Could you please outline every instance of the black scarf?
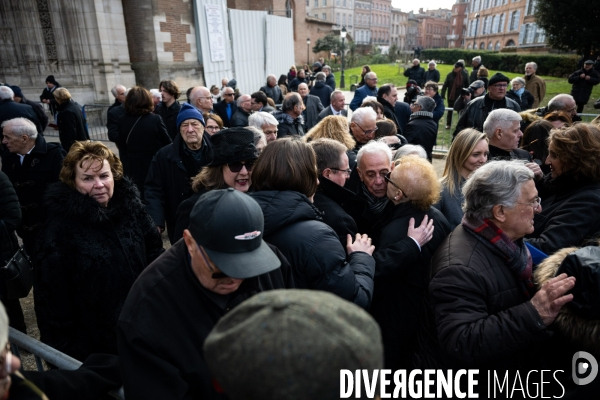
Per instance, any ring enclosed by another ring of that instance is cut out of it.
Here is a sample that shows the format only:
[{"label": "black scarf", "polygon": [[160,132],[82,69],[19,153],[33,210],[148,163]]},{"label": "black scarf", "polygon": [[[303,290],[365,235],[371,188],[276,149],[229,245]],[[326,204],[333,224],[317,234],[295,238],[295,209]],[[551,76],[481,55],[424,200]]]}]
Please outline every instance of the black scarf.
[{"label": "black scarf", "polygon": [[388,203],[389,199],[385,196],[381,197],[377,197],[371,194],[366,186],[361,181],[361,191],[367,201],[370,210],[372,214],[380,214]]}]

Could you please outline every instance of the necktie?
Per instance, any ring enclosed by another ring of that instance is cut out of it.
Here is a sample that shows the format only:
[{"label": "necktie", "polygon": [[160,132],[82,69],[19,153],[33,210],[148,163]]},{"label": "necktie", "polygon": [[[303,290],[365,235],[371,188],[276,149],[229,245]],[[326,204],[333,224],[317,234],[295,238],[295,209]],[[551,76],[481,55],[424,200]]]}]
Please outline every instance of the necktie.
[{"label": "necktie", "polygon": [[229,102],[227,105],[226,111],[228,119],[231,119],[232,112],[231,108],[231,104]]}]

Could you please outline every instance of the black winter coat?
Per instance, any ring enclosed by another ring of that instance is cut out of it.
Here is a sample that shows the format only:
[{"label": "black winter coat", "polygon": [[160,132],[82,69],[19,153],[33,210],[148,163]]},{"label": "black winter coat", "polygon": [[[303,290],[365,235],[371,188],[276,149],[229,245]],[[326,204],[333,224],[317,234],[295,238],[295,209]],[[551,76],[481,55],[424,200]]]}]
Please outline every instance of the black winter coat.
[{"label": "black winter coat", "polygon": [[344,210],[341,205],[346,197],[347,200],[352,197],[353,193],[341,186],[322,176],[319,176],[319,186],[314,197],[314,204],[321,213],[322,220],[335,231],[344,249],[347,243],[347,235],[350,234],[354,240],[355,236],[358,231],[356,223]]},{"label": "black winter coat", "polygon": [[144,198],[144,185],[150,166],[153,157],[161,148],[172,142],[161,117],[157,114],[150,113],[140,116],[125,114],[118,119],[118,138],[117,145],[126,149],[126,156],[121,158],[125,175],[129,176],[136,185],[140,191],[142,199]]},{"label": "black winter coat", "polygon": [[307,78],[301,79],[297,77],[288,82],[290,92],[297,92],[299,84],[304,83],[308,84],[309,82],[305,79]]},{"label": "black winter coat", "polygon": [[156,108],[155,113],[161,116],[171,140],[174,140],[180,133],[177,127],[176,120],[178,115],[181,108],[181,104],[177,101],[174,101],[170,107],[167,107],[165,103],[161,102]]},{"label": "black winter coat", "polygon": [[433,312],[433,318],[428,326],[430,334],[417,363],[418,368],[475,368],[501,371],[507,369],[513,373],[518,369],[526,369],[538,360],[535,355],[536,346],[549,336],[542,319],[525,294],[522,285],[505,264],[503,257],[493,252],[460,225],[442,243],[432,259],[433,277],[429,285],[429,297]]},{"label": "black winter coat", "polygon": [[506,91],[506,97],[507,97],[515,101],[520,106],[521,110],[528,110],[532,108],[535,100],[532,94],[525,89],[520,98],[513,90]]},{"label": "black winter coat", "polygon": [[117,354],[116,325],[118,317],[131,287],[143,269],[163,252],[162,240],[152,220],[145,210],[135,186],[126,178],[114,183],[114,194],[106,207],[101,206],[97,201],[60,182],[48,188],[44,203],[48,218],[38,237],[34,278],[35,307],[38,324],[43,342],[79,360],[83,360],[92,353],[102,353]]},{"label": "black winter coat", "polygon": [[191,182],[192,178],[197,175],[202,168],[211,162],[211,148],[210,141],[206,139],[207,134],[203,136],[201,151],[203,155],[201,163],[196,162],[192,156],[184,151],[184,143],[181,135],[177,135],[173,143],[160,149],[152,160],[145,184],[145,201],[147,211],[157,226],[166,227],[171,245],[175,242],[173,234],[175,226],[177,209],[181,203],[192,195]]},{"label": "black winter coat", "polygon": [[119,134],[118,119],[122,116],[126,114],[124,106],[117,106],[111,108],[107,113],[107,133],[109,140],[115,143],[119,151],[119,157],[122,161],[127,158],[127,151],[126,146],[122,145],[119,139]]},{"label": "black winter coat", "polygon": [[230,127],[244,127],[248,126],[248,119],[250,115],[250,113],[246,112],[240,108],[238,108],[236,112],[232,116],[231,120],[230,121]]},{"label": "black winter coat", "polygon": [[59,131],[59,136],[61,144],[64,149],[68,153],[71,146],[75,141],[80,141],[89,140],[89,135],[85,123],[86,123],[83,115],[81,105],[71,99],[57,106],[58,115],[57,118],[57,123]]},{"label": "black winter coat", "polygon": [[334,91],[323,81],[315,81],[314,86],[310,90],[309,94],[319,98],[323,107],[329,107],[331,94]]},{"label": "black winter coat", "polygon": [[425,69],[424,80],[426,84],[428,81],[439,82],[440,80],[440,73],[437,69],[431,70],[427,69],[426,71]]},{"label": "black winter coat", "polygon": [[404,71],[404,75],[406,78],[407,76],[409,80],[415,80],[420,87],[423,87],[425,83],[425,70],[420,65],[410,67]]},{"label": "black winter coat", "polygon": [[281,138],[294,135],[304,136],[305,132],[303,126],[304,121],[302,115],[294,119],[288,114],[282,111],[277,111],[273,113],[273,115],[279,123],[277,129],[278,127],[278,132],[277,137]]},{"label": "black winter coat", "polygon": [[[469,77],[466,71],[461,69],[462,80],[462,84],[461,88],[456,88],[453,99],[450,95],[456,75],[455,71],[448,73],[442,86],[441,93],[442,98],[447,98],[449,107],[451,107],[455,100],[460,97],[460,89],[469,87]],[[446,91],[449,95],[446,97]]]},{"label": "black winter coat", "polygon": [[[575,72],[569,76],[568,81],[572,85],[571,94],[575,100],[579,104],[586,104],[589,100],[593,87],[599,83],[600,83],[600,74],[593,68],[589,70],[581,69]],[[580,78],[580,74],[585,74],[586,78]],[[587,76],[589,76],[590,80],[587,80]]]},{"label": "black winter coat", "polygon": [[15,118],[22,117],[28,119],[34,123],[36,127],[38,133],[43,133],[45,126],[43,127],[40,122],[35,112],[32,107],[26,104],[18,103],[10,99],[0,101],[0,124],[5,121]]},{"label": "black winter coat", "polygon": [[168,399],[172,400],[213,399],[226,398],[216,392],[211,380],[211,376],[203,354],[203,342],[222,316],[245,300],[260,292],[276,289],[294,288],[294,284],[289,264],[278,250],[271,247],[280,259],[282,267],[257,277],[245,279],[236,291],[227,296],[222,296],[204,289],[191,267],[185,242],[181,239],[145,270],[133,286],[119,318],[118,329],[119,353],[123,374],[125,396],[129,399]]},{"label": "black winter coat", "polygon": [[323,223],[319,212],[305,195],[293,191],[261,191],[250,194],[262,208],[265,221],[264,240],[276,246],[285,256],[293,267],[295,285],[299,288],[322,290],[333,293],[366,309],[370,306],[373,291],[373,278],[375,263],[373,257],[363,252],[354,252],[347,256],[344,248],[340,245],[338,237],[330,227]]},{"label": "black winter coat", "polygon": [[44,221],[41,203],[48,184],[58,181],[59,174],[62,167],[62,162],[66,154],[59,143],[47,143],[42,135],[38,135],[35,142],[35,146],[30,153],[25,155],[22,165],[18,155],[11,153],[7,150],[2,154],[2,171],[8,176],[14,187],[22,209],[22,221],[20,226],[16,231],[23,240],[27,251],[31,257],[35,250],[35,238]]},{"label": "black winter coat", "polygon": [[[231,123],[231,119],[227,115],[227,104],[225,100],[223,100],[213,105],[213,109],[216,114],[220,116],[223,121],[224,127],[228,128],[232,126]],[[238,108],[234,101],[231,103],[231,118],[235,114]]]},{"label": "black winter coat", "polygon": [[42,131],[39,133],[43,133],[47,125],[49,120],[47,115],[41,103],[32,101],[27,99],[24,97],[22,97],[21,104],[25,104],[31,106],[35,113],[41,125]]},{"label": "black winter coat", "polygon": [[[4,266],[9,259],[13,256],[18,248],[18,241],[15,232],[21,221],[21,208],[14,188],[8,177],[5,173],[0,172],[0,260],[1,266]],[[0,282],[0,298],[4,298],[4,293],[5,285]]]},{"label": "black winter coat", "polygon": [[324,108],[319,98],[319,97],[308,94],[303,99],[305,110],[303,111],[304,125],[304,131],[307,132],[313,127],[317,124],[317,119],[319,114]]},{"label": "black winter coat", "polygon": [[394,106],[394,112],[398,121],[400,125],[400,132],[398,132],[403,134],[412,112],[411,113],[410,107],[406,102],[396,101],[396,103]]},{"label": "black winter coat", "polygon": [[[453,133],[453,138],[462,130],[466,128],[473,128],[483,133],[483,125],[487,117],[492,110],[487,108],[485,103],[487,98],[488,100],[490,96],[486,94],[485,96],[481,96],[474,99],[469,102],[460,117],[455,130]],[[521,110],[517,102],[509,98],[505,97],[504,99],[503,106],[498,106],[495,108],[505,108],[510,109],[516,112],[520,112]]]},{"label": "black winter coat", "polygon": [[383,107],[383,113],[385,117],[393,122],[396,126],[398,130],[398,132],[403,132],[400,126],[400,123],[397,118],[395,112],[394,106],[393,106],[387,101],[381,97],[378,97],[377,100]]},{"label": "black winter coat", "polygon": [[271,98],[274,102],[276,104],[281,104],[283,100],[283,95],[281,90],[278,85],[271,87],[268,84],[260,88],[260,92],[261,91],[266,94],[268,98]]},{"label": "black winter coat", "polygon": [[[425,212],[415,208],[411,202],[388,206],[380,223],[374,227],[373,243],[377,247],[374,256],[376,263],[375,291],[370,312],[381,327],[385,359],[385,368],[395,369],[410,369],[412,356],[416,346],[416,338],[419,320],[425,308],[425,298],[431,271],[431,258],[441,243],[451,231],[446,218],[436,209],[431,207]],[[426,214],[434,221],[434,234],[432,239],[420,249],[414,240],[407,236],[410,218],[415,218],[415,227],[420,224]]]},{"label": "black winter coat", "polygon": [[[431,113],[421,112],[413,113],[407,125],[403,135],[410,144],[420,145],[425,149],[429,161],[432,161],[432,152],[436,142],[438,126],[431,116]],[[418,115],[421,113],[430,115]]]},{"label": "black winter coat", "polygon": [[433,98],[434,102],[435,100],[436,105],[433,111],[433,120],[437,123],[435,124],[439,124],[439,120],[441,119],[444,114],[445,110],[445,106],[443,97],[438,93],[436,93]]},{"label": "black winter coat", "polygon": [[49,107],[52,115],[56,114],[56,109],[58,105],[55,98],[54,99],[53,91],[62,86],[57,82],[55,86],[51,89],[48,89],[48,87],[44,88],[40,96],[40,101],[45,100],[49,100]]},{"label": "black winter coat", "polygon": [[331,72],[326,78],[325,84],[331,88],[333,92],[336,88],[336,83],[334,74]]},{"label": "black winter coat", "polygon": [[542,200],[542,211],[534,215],[534,232],[527,236],[527,241],[545,253],[550,255],[562,248],[574,246],[583,246],[593,239],[598,238],[600,234],[600,183],[584,177],[576,177],[568,173],[564,173],[553,180],[550,174],[546,175],[541,182],[536,183]]}]

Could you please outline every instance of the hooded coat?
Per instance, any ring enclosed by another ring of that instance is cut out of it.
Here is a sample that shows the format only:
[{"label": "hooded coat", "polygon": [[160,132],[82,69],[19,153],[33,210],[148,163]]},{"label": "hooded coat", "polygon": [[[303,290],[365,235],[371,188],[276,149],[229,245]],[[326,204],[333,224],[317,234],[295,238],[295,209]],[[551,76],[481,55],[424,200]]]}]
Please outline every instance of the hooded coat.
[{"label": "hooded coat", "polygon": [[92,353],[102,353],[117,354],[116,323],[130,289],[143,269],[163,252],[162,240],[153,222],[139,199],[139,192],[126,177],[114,183],[114,193],[106,208],[95,200],[60,182],[48,187],[44,204],[48,217],[38,237],[34,274],[35,309],[42,342],[47,344],[79,360],[83,360]]},{"label": "hooded coat", "polygon": [[372,299],[375,262],[373,257],[363,252],[354,252],[346,257],[346,253],[333,229],[322,222],[321,213],[309,200],[305,195],[294,191],[258,191],[250,194],[262,208],[265,222],[264,240],[276,246],[285,256],[293,267],[294,280],[297,288],[323,290],[333,293],[364,308],[368,308]]}]

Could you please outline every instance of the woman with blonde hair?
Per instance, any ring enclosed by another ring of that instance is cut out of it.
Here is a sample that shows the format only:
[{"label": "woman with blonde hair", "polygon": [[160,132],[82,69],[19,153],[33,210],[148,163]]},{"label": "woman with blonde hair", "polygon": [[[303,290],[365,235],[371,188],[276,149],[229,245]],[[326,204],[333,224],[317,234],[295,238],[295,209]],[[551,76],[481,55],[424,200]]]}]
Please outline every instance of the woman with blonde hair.
[{"label": "woman with blonde hair", "polygon": [[[436,173],[430,162],[415,155],[407,155],[395,161],[392,171],[386,175],[388,204],[380,221],[373,229],[373,242],[376,247],[374,255],[377,267],[375,282],[376,289],[371,308],[371,313],[380,325],[384,344],[385,368],[398,369],[406,369],[411,368],[412,353],[416,347],[418,321],[425,309],[424,298],[430,273],[429,267],[432,256],[445,238],[451,231],[447,221],[441,213],[431,206],[440,198],[440,184]],[[425,237],[421,241],[414,229],[415,221],[421,222],[426,232]]]},{"label": "woman with blonde hair", "polygon": [[335,140],[345,145],[349,152],[351,150],[356,146],[356,142],[350,133],[347,118],[343,116],[327,116],[311,129],[309,131],[302,139],[307,142],[323,138],[327,138]]},{"label": "woman with blonde hair", "polygon": [[442,187],[441,199],[435,206],[446,217],[452,230],[461,223],[463,215],[462,206],[463,199],[462,186],[471,173],[486,163],[488,159],[489,151],[487,135],[474,129],[470,128],[461,131],[456,137],[446,157],[446,162],[441,180],[440,180]]}]

